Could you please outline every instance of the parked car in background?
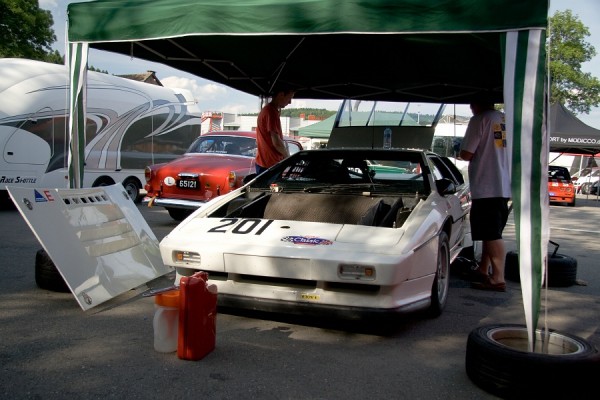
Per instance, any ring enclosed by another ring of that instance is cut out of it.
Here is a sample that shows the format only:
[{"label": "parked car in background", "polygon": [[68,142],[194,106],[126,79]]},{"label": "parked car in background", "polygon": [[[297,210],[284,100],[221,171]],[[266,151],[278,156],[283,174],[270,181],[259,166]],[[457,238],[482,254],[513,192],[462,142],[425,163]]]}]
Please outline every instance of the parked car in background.
[{"label": "parked car in background", "polygon": [[570,206],[575,206],[576,200],[575,189],[569,172],[567,168],[558,166],[549,166],[548,175],[548,184],[549,198],[551,203],[565,203]]},{"label": "parked car in background", "polygon": [[572,176],[573,181],[576,193],[589,194],[590,189],[593,183],[598,182],[600,178],[600,168],[595,167],[593,168],[586,168],[582,170],[580,174]]},{"label": "parked car in background", "polygon": [[[256,133],[243,131],[220,131],[203,135],[197,138],[182,156],[168,163],[157,164],[146,167],[145,174],[147,195],[143,200],[150,206],[162,206],[166,208],[172,218],[179,221],[183,219],[200,206],[213,198],[227,193],[243,185],[243,180],[247,175],[255,173]],[[290,155],[298,152],[303,147],[296,141],[285,139]]]}]

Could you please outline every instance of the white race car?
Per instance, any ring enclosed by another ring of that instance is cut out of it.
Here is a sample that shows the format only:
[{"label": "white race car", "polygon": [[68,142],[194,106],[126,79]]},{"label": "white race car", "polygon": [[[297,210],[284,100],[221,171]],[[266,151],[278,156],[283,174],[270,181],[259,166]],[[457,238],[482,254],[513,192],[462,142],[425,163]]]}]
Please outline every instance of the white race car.
[{"label": "white race car", "polygon": [[310,150],[297,153],[268,170],[241,188],[211,201],[187,218],[161,241],[160,249],[164,265],[176,267],[178,278],[200,270],[208,272],[210,282],[218,285],[220,306],[306,314],[327,312],[350,319],[375,314],[401,313],[427,309],[435,316],[442,312],[448,296],[450,263],[465,246],[471,245],[469,223],[470,193],[459,170],[446,158],[422,150],[378,149],[350,149]]}]

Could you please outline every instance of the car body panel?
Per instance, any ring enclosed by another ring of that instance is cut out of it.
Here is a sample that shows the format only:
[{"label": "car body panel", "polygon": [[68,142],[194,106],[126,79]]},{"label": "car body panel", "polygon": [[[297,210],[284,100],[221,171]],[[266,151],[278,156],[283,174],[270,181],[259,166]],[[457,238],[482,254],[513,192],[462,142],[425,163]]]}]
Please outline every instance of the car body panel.
[{"label": "car body panel", "polygon": [[162,263],[157,239],[121,184],[85,189],[59,189],[7,188],[18,209],[52,260],[83,310],[88,310],[115,297],[172,271]]}]

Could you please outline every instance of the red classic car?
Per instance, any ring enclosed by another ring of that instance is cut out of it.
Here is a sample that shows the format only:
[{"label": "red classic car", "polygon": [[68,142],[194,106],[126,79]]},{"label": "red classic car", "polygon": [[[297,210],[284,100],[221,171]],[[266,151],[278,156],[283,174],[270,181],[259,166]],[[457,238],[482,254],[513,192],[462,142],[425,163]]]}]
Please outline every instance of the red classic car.
[{"label": "red classic car", "polygon": [[[143,200],[150,206],[162,206],[166,208],[172,218],[181,221],[204,203],[213,198],[229,192],[243,185],[243,180],[247,175],[255,173],[256,137],[256,132],[234,131],[209,132],[197,138],[182,156],[168,163],[157,164],[146,167],[145,172],[147,197]],[[291,140],[285,139],[290,155],[302,150],[301,143]]]}]

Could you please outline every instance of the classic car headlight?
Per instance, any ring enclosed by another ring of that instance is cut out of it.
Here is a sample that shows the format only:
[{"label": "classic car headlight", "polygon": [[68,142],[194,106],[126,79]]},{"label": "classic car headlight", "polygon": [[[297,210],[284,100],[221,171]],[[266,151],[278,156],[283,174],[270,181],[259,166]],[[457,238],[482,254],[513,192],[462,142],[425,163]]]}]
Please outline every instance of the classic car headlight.
[{"label": "classic car headlight", "polygon": [[152,169],[148,166],[146,166],[144,172],[146,182],[150,182],[150,181],[152,177]]},{"label": "classic car headlight", "polygon": [[376,271],[374,266],[369,266],[350,264],[352,265],[345,264],[341,264],[338,269],[338,273],[339,277],[343,279],[364,280],[374,280],[376,276]]},{"label": "classic car headlight", "polygon": [[173,261],[177,264],[195,265],[200,266],[201,262],[201,257],[199,253],[186,251],[174,250],[173,253]]}]

